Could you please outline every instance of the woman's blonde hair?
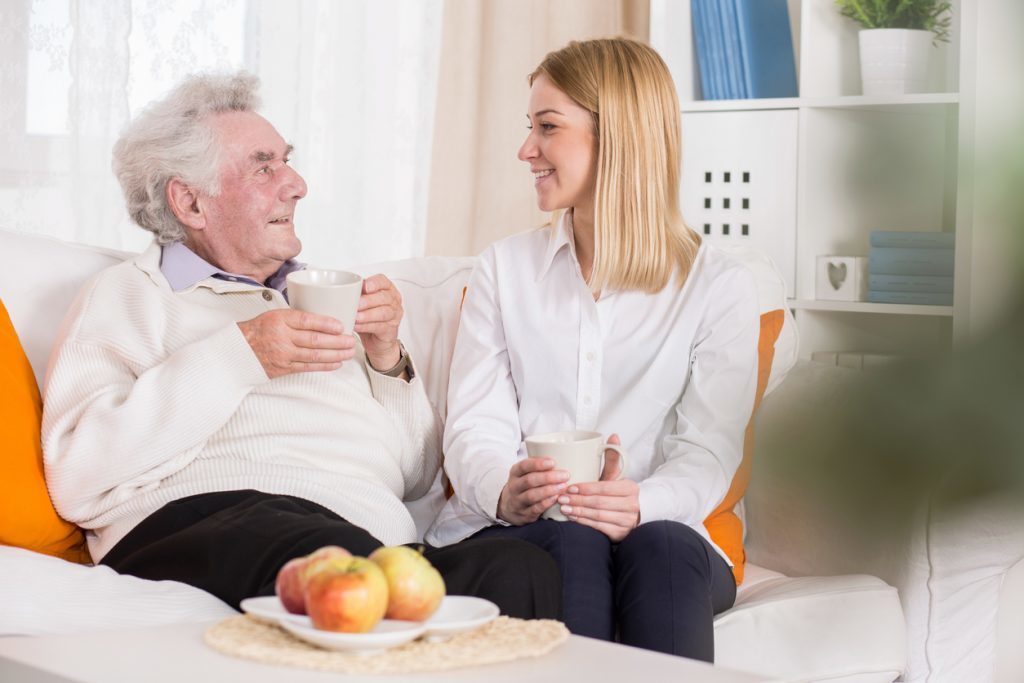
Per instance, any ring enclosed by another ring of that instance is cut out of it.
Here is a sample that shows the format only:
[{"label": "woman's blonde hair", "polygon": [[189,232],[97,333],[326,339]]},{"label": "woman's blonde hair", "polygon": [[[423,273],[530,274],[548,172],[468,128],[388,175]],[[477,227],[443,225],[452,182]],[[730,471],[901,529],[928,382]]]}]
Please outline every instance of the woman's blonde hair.
[{"label": "woman's blonde hair", "polygon": [[681,123],[679,102],[669,70],[656,51],[641,43],[622,38],[570,42],[565,48],[549,53],[529,77],[530,85],[541,75],[592,115],[598,147],[594,221],[595,253],[589,284],[594,291],[606,288],[655,292],[664,288],[678,268],[678,284],[685,282],[702,239],[684,224],[679,205],[681,150]]}]

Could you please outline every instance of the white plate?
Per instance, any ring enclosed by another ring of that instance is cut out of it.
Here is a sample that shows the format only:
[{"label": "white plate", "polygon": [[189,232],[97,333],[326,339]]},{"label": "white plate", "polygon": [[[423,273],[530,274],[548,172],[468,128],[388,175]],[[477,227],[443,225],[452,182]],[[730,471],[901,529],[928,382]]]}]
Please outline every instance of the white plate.
[{"label": "white plate", "polygon": [[466,596],[446,596],[436,612],[425,622],[426,630],[425,637],[429,640],[443,640],[455,634],[473,629],[488,623],[497,617],[500,611],[497,605],[485,599]]},{"label": "white plate", "polygon": [[500,614],[497,605],[485,599],[466,596],[446,596],[436,612],[426,622],[412,622],[393,620],[383,620],[372,632],[365,634],[340,633],[313,629],[309,616],[292,614],[286,611],[276,595],[243,599],[240,604],[243,611],[281,626],[309,642],[332,649],[374,652],[413,640],[421,635],[432,641],[447,639],[453,635],[479,627],[496,618]]},{"label": "white plate", "polygon": [[240,606],[243,611],[254,616],[276,623],[290,622],[302,626],[312,627],[308,616],[290,613],[285,609],[277,596],[265,596],[242,599]]},{"label": "white plate", "polygon": [[281,621],[280,626],[303,640],[326,649],[357,652],[361,654],[372,654],[416,639],[426,631],[424,622],[412,622],[385,619],[380,622],[369,633],[343,633],[316,629],[309,626],[301,626],[289,621]]}]

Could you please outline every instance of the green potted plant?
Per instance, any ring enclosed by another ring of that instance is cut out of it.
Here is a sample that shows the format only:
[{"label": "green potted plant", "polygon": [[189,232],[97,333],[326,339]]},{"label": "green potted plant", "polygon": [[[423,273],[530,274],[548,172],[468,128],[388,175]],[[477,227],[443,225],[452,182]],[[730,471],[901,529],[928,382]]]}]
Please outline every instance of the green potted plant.
[{"label": "green potted plant", "polygon": [[864,95],[888,95],[923,92],[927,89],[928,62],[934,46],[941,42],[949,42],[952,6],[948,0],[834,0],[841,14],[860,24],[859,40],[862,83]]}]

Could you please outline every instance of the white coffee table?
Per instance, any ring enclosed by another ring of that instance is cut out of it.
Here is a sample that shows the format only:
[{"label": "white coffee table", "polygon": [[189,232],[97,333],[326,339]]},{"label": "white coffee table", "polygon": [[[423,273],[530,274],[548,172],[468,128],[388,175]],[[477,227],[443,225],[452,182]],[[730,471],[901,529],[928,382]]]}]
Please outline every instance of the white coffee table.
[{"label": "white coffee table", "polygon": [[143,629],[54,636],[0,638],[0,681],[23,683],[138,683],[202,683],[206,681],[244,681],[248,683],[324,683],[328,681],[383,683],[392,681],[522,683],[550,681],[598,683],[605,681],[620,683],[671,681],[675,683],[762,683],[773,679],[714,667],[709,664],[575,636],[554,651],[540,658],[430,674],[391,676],[351,676],[267,665],[224,655],[203,644],[202,633],[209,623],[190,623]]}]

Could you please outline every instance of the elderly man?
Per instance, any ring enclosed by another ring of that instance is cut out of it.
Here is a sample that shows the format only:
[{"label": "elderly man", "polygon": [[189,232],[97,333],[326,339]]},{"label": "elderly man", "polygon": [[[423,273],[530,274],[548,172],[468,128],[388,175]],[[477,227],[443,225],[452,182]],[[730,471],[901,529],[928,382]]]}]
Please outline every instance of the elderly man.
[{"label": "elderly man", "polygon": [[[153,245],[139,256],[102,272],[85,288],[70,311],[49,370],[43,436],[47,480],[58,512],[87,529],[92,558],[121,572],[152,579],[175,579],[205,589],[234,606],[248,596],[273,594],[275,574],[286,561],[332,543],[364,556],[380,546],[415,542],[415,525],[403,502],[427,491],[439,467],[439,426],[414,367],[396,336],[403,311],[399,292],[383,274],[366,279],[354,330],[346,330],[334,319],[288,308],[284,276],[302,265],[293,260],[301,246],[294,229],[295,207],[308,191],[305,181],[289,164],[290,145],[257,112],[256,78],[242,74],[190,78],[131,122],[114,148],[114,166],[134,222],[157,235]],[[449,593],[477,595],[495,601],[507,615],[556,618],[560,610],[560,577],[548,555],[525,543],[480,539],[426,553],[445,578]]]}]

